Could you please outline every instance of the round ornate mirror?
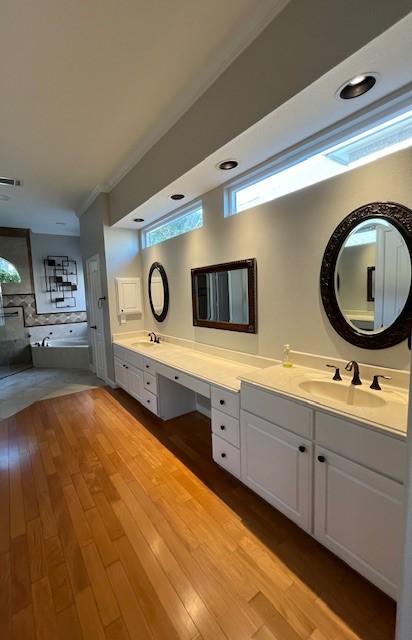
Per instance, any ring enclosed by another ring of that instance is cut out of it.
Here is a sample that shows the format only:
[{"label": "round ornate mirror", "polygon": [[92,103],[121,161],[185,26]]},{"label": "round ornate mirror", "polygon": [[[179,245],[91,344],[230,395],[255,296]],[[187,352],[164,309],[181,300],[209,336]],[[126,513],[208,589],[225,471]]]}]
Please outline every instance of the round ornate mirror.
[{"label": "round ornate mirror", "polygon": [[164,321],[167,315],[169,306],[169,288],[166,273],[162,265],[155,261],[150,268],[148,279],[148,287],[150,306],[155,319],[159,322]]},{"label": "round ornate mirror", "polygon": [[366,204],[349,214],[336,229],[330,239],[323,258],[320,281],[322,301],[329,320],[336,331],[349,342],[359,347],[370,349],[380,349],[395,345],[408,337],[412,324],[412,211],[399,203],[377,203]]}]

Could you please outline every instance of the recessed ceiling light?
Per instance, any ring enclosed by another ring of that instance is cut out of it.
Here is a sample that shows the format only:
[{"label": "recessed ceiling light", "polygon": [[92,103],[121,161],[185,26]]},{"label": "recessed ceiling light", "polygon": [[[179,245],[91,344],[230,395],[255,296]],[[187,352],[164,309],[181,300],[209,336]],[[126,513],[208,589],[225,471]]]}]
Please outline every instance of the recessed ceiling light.
[{"label": "recessed ceiling light", "polygon": [[238,166],[238,162],[235,160],[226,160],[218,164],[218,168],[222,170],[230,170],[235,168]]},{"label": "recessed ceiling light", "polygon": [[371,73],[367,73],[363,74],[360,74],[354,77],[346,83],[339,89],[338,94],[340,98],[345,100],[350,99],[356,98],[362,95],[372,89],[376,83],[377,79],[377,74]]},{"label": "recessed ceiling light", "polygon": [[142,218],[136,218],[135,217],[134,222],[139,223],[144,222],[144,219]]},{"label": "recessed ceiling light", "polygon": [[184,198],[185,198],[184,194],[176,193],[178,194],[174,194],[170,195],[170,198],[173,200],[180,200]]},{"label": "recessed ceiling light", "polygon": [[0,200],[2,201],[6,201],[10,200],[10,196],[4,194],[0,194]]}]

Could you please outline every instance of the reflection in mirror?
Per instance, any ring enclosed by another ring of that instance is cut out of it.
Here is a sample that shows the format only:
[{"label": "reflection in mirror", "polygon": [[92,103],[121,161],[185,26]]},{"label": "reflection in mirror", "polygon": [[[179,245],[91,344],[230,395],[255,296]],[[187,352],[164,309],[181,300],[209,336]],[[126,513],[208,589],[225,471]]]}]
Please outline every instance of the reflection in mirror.
[{"label": "reflection in mirror", "polygon": [[248,276],[247,269],[240,269],[233,271],[224,271],[212,273],[205,273],[197,275],[197,288],[198,292],[197,301],[198,318],[204,320],[245,324],[249,324],[248,301]]},{"label": "reflection in mirror", "polygon": [[169,291],[168,282],[165,270],[161,264],[156,262],[151,265],[148,280],[149,300],[152,312],[155,318],[158,322],[162,322],[165,319],[168,312],[169,302]]},{"label": "reflection in mirror", "polygon": [[256,329],[255,320],[255,259],[240,261],[216,265],[192,270],[193,324],[197,326],[224,329],[254,333]]},{"label": "reflection in mirror", "polygon": [[153,307],[155,312],[159,315],[162,313],[164,305],[164,290],[163,283],[160,271],[156,266],[151,275],[150,283],[150,287]]},{"label": "reflection in mirror", "polygon": [[400,232],[388,220],[381,218],[371,218],[359,223],[346,238],[341,249],[336,263],[335,276],[335,291],[340,310],[346,321],[358,331],[366,334],[379,333],[392,325],[404,309],[409,294],[411,283],[411,262],[408,248]]}]

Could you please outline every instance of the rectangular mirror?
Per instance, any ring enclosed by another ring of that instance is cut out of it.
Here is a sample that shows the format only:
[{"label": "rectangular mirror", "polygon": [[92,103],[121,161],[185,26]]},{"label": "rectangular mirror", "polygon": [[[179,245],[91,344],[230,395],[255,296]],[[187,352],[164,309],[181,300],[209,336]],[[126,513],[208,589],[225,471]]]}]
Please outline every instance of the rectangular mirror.
[{"label": "rectangular mirror", "polygon": [[256,259],[249,259],[193,269],[191,270],[192,283],[193,325],[197,326],[252,333],[256,333]]}]

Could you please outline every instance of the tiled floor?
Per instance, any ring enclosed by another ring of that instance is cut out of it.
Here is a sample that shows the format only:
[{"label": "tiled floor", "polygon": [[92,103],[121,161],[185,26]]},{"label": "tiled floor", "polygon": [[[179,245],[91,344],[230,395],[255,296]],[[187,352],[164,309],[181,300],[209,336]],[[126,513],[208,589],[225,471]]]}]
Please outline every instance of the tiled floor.
[{"label": "tiled floor", "polygon": [[4,379],[0,381],[0,420],[8,418],[39,400],[70,394],[75,392],[102,386],[105,383],[89,371],[65,369],[47,369],[33,368]]},{"label": "tiled floor", "polygon": [[0,366],[0,380],[1,380],[15,374],[19,373],[32,367],[31,363],[27,364],[27,363],[23,364],[15,364],[4,366]]}]

